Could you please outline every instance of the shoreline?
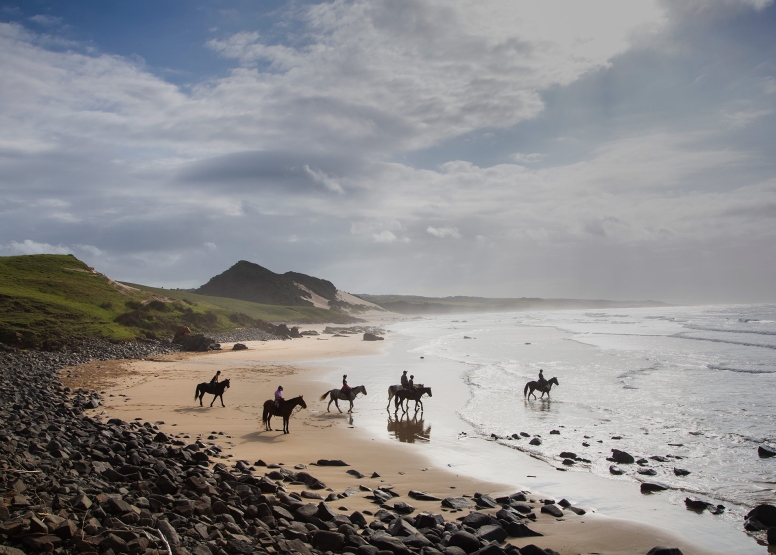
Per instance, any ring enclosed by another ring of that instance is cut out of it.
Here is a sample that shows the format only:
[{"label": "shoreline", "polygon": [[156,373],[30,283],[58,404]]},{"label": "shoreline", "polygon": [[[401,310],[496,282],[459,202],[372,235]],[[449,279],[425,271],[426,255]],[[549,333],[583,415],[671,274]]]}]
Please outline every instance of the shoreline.
[{"label": "shoreline", "polygon": [[[363,343],[359,337],[313,338],[279,342],[251,342],[247,351],[171,355],[171,362],[128,362],[132,373],[126,373],[114,387],[105,390],[107,416],[132,421],[137,418],[152,421],[166,421],[160,427],[164,432],[191,436],[186,440],[193,441],[201,434],[204,439],[221,430],[232,444],[223,444],[230,457],[223,462],[261,459],[269,463],[285,463],[286,468],[299,464],[309,465],[317,459],[342,459],[367,476],[376,471],[382,478],[358,480],[338,467],[311,467],[313,473],[337,492],[364,484],[372,488],[389,483],[402,497],[396,499],[412,504],[419,511],[440,512],[439,501],[416,501],[405,496],[410,489],[427,491],[441,497],[479,492],[496,495],[514,493],[513,486],[461,476],[398,442],[374,440],[366,430],[348,427],[347,417],[320,412],[318,397],[329,385],[321,382],[332,370],[325,365],[327,360],[376,354],[390,342]],[[684,553],[709,553],[708,549],[693,545],[666,531],[634,522],[600,516],[590,513],[581,517],[566,511],[562,521],[539,512],[535,527],[545,537],[508,541],[517,546],[533,543],[565,553],[592,551],[603,553],[646,552],[656,545],[669,544],[680,547]],[[287,398],[298,391],[304,393],[309,409],[291,418],[289,435],[261,431],[256,408],[264,398],[270,398],[278,379],[283,380]],[[217,367],[240,382],[241,395],[237,395],[236,387],[225,393],[227,408],[222,410],[217,401],[213,409],[194,407],[189,396],[194,383],[209,380]],[[349,510],[376,511],[379,507],[359,494],[345,500]],[[170,381],[169,387],[160,388],[154,379]],[[538,500],[536,492],[531,498]]]}]

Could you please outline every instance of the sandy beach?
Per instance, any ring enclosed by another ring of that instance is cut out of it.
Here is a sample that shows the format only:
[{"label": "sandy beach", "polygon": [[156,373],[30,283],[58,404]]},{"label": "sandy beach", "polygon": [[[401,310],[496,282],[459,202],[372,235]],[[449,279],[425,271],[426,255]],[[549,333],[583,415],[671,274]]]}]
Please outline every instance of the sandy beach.
[{"label": "sandy beach", "polygon": [[[347,412],[347,402],[341,403],[342,415],[332,406],[332,412],[326,412],[326,401],[319,401],[321,394],[338,384],[322,381],[331,371],[325,361],[347,357],[375,357],[390,344],[390,333],[383,342],[364,342],[359,335],[338,338],[328,335],[285,341],[247,342],[248,350],[231,351],[231,344],[223,344],[224,350],[201,354],[176,354],[140,361],[95,362],[60,372],[64,384],[71,387],[88,387],[105,392],[105,405],[91,412],[102,417],[157,422],[160,430],[186,442],[200,440],[223,447],[224,464],[231,465],[242,459],[250,464],[260,460],[290,468],[305,464],[308,472],[339,494],[348,488],[393,486],[401,500],[421,511],[440,513],[440,501],[420,501],[407,497],[409,490],[421,490],[441,498],[471,496],[476,492],[498,496],[519,491],[515,484],[476,480],[439,464],[434,464],[407,444],[377,440],[364,430],[353,426]],[[562,555],[582,553],[645,553],[657,545],[679,546],[685,554],[710,553],[666,531],[632,522],[604,517],[590,512],[581,516],[567,510],[561,519],[540,512],[541,491],[527,495],[536,505],[537,520],[531,527],[545,536],[507,540],[518,547],[531,543],[558,551]],[[302,395],[308,407],[293,414],[288,435],[281,433],[281,418],[272,418],[273,431],[265,431],[261,421],[262,406],[280,383],[284,386],[286,400]],[[208,381],[219,370],[233,385],[224,395],[225,407],[217,400],[211,409],[212,395],[206,395],[203,408],[193,398],[196,383]],[[330,504],[343,512],[357,510],[375,512],[380,507],[367,497],[367,490]],[[342,459],[349,467],[316,466],[318,459]],[[354,468],[366,476],[360,479],[346,472]],[[444,513],[447,520],[466,515],[468,511],[458,514]],[[261,476],[267,469],[256,465],[255,474]],[[304,487],[289,485],[288,490],[302,492]],[[372,391],[368,393],[383,399],[384,391]]]}]

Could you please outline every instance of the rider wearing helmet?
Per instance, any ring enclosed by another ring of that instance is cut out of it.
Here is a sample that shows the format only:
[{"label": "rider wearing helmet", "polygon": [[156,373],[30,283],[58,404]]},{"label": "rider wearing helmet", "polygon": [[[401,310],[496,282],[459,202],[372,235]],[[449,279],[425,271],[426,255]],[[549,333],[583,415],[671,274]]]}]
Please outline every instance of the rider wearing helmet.
[{"label": "rider wearing helmet", "polygon": [[275,408],[279,410],[281,403],[285,402],[284,401],[283,396],[283,386],[279,385],[274,395],[275,404]]},{"label": "rider wearing helmet", "polygon": [[540,387],[543,388],[547,385],[548,381],[546,379],[543,374],[543,370],[541,368],[539,372],[538,382]]}]

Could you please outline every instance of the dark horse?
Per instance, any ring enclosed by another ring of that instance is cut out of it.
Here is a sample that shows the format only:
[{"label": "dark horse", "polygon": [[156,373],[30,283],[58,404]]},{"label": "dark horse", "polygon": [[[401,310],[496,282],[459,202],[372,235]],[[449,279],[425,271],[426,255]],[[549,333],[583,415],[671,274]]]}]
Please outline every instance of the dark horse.
[{"label": "dark horse", "polygon": [[200,406],[203,406],[202,401],[204,393],[213,394],[214,398],[209,406],[212,407],[217,397],[221,399],[222,407],[225,407],[223,399],[224,390],[230,387],[230,379],[225,380],[212,385],[208,382],[204,382],[197,385],[195,396],[195,402],[199,397]]},{"label": "dark horse", "polygon": [[292,413],[296,406],[300,406],[306,409],[307,407],[302,395],[288,400],[282,401],[279,408],[275,408],[275,400],[268,400],[264,403],[264,407],[262,419],[266,431],[272,431],[270,421],[272,416],[282,416],[283,420],[283,430],[284,434],[290,433],[288,429],[289,420]]},{"label": "dark horse", "polygon": [[527,383],[524,389],[524,395],[530,399],[530,395],[534,394],[534,398],[536,398],[534,391],[537,390],[542,392],[540,398],[543,398],[545,393],[546,393],[549,399],[551,389],[553,385],[559,386],[559,383],[556,377],[553,377],[547,381],[546,385],[541,386],[538,381],[531,381]]},{"label": "dark horse", "polygon": [[334,402],[339,412],[342,412],[338,404],[338,400],[346,400],[350,402],[350,408],[347,412],[352,412],[353,408],[353,401],[360,392],[367,396],[366,386],[360,385],[351,388],[352,396],[347,396],[339,389],[332,389],[323,394],[320,398],[322,402],[327,396],[331,397],[327,406],[327,412],[329,412],[331,403]]},{"label": "dark horse", "polygon": [[403,409],[403,402],[407,400],[407,411],[409,408],[409,400],[415,400],[415,410],[417,411],[419,405],[421,410],[423,410],[423,404],[421,399],[423,395],[428,394],[429,397],[432,397],[431,388],[423,386],[421,383],[411,388],[401,388],[395,392],[395,407],[397,412],[400,405]]}]

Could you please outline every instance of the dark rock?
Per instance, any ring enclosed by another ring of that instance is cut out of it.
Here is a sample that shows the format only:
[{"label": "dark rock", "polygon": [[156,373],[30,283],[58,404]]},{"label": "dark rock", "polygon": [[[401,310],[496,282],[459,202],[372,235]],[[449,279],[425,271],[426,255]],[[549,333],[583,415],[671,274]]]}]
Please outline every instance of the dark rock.
[{"label": "dark rock", "polygon": [[348,464],[341,460],[333,460],[321,459],[317,461],[317,465],[320,466],[349,466]]},{"label": "dark rock", "polygon": [[386,535],[378,535],[370,537],[369,542],[381,551],[387,551],[395,553],[404,553],[407,549],[403,542],[396,538]]},{"label": "dark rock", "polygon": [[468,554],[478,550],[480,546],[479,540],[476,536],[465,531],[458,531],[451,535],[448,541],[448,545],[459,547],[465,551]]},{"label": "dark rock", "polygon": [[0,545],[0,555],[26,555],[22,550],[18,549],[8,546],[4,545]]},{"label": "dark rock", "polygon": [[410,490],[408,496],[414,499],[418,500],[433,501],[438,501],[442,499],[440,498],[422,491]]},{"label": "dark rock", "polygon": [[472,528],[477,529],[483,526],[493,524],[493,520],[491,516],[480,512],[472,512],[463,518],[462,523],[463,524]]},{"label": "dark rock", "polygon": [[313,533],[312,543],[313,547],[322,551],[332,551],[337,552],[341,551],[345,541],[345,535],[340,533],[326,530],[318,530]]},{"label": "dark rock", "polygon": [[356,551],[356,555],[377,555],[379,550],[376,546],[370,545],[363,545],[358,547]]},{"label": "dark rock", "polygon": [[519,538],[526,537],[542,536],[542,534],[531,529],[526,525],[522,523],[512,522],[507,525],[506,530],[507,534],[511,537]]},{"label": "dark rock", "polygon": [[563,517],[563,512],[557,505],[551,504],[546,504],[541,507],[541,513],[549,514],[554,517],[559,518]]},{"label": "dark rock", "polygon": [[712,504],[702,500],[687,497],[684,501],[686,508],[693,511],[700,513],[704,511],[708,508],[713,506]]},{"label": "dark rock", "polygon": [[234,351],[243,350],[247,350],[248,348],[245,344],[241,343],[235,343],[233,346],[232,350]]},{"label": "dark rock", "polygon": [[169,522],[165,520],[158,520],[157,527],[159,530],[165,537],[171,546],[179,546],[181,542],[179,535]]},{"label": "dark rock", "polygon": [[663,491],[669,489],[666,485],[654,482],[643,482],[640,486],[641,493],[650,493],[654,492]]},{"label": "dark rock", "polygon": [[380,336],[378,336],[372,333],[364,333],[363,338],[364,341],[373,341],[384,340],[384,338]]},{"label": "dark rock", "polygon": [[350,469],[346,471],[347,473],[352,475],[359,479],[364,478],[364,475],[358,471],[354,469]]},{"label": "dark rock", "polygon": [[612,459],[616,462],[622,464],[633,464],[635,461],[634,457],[628,453],[617,449],[612,449]]},{"label": "dark rock", "polygon": [[770,458],[776,456],[776,449],[771,448],[767,446],[758,446],[758,456],[761,458]]},{"label": "dark rock", "polygon": [[538,446],[542,444],[541,439],[536,437],[535,437],[531,439],[529,443],[531,445]]},{"label": "dark rock", "polygon": [[647,468],[637,469],[637,473],[641,475],[653,476],[657,475],[657,471],[653,469],[649,468]]},{"label": "dark rock", "polygon": [[624,474],[624,471],[615,465],[610,465],[609,470],[610,474],[615,475],[620,475]]},{"label": "dark rock", "polygon": [[651,549],[650,550],[647,555],[683,555],[680,549],[673,547],[658,546]]},{"label": "dark rock", "polygon": [[508,534],[501,526],[493,525],[486,525],[478,529],[476,535],[479,538],[488,542],[495,541],[499,543],[503,542],[507,538]]},{"label": "dark rock", "polygon": [[748,519],[755,519],[767,527],[776,527],[776,506],[768,504],[762,504],[757,506],[748,513],[745,518]]},{"label": "dark rock", "polygon": [[520,555],[550,555],[550,552],[539,547],[533,544],[529,544],[520,548]]},{"label": "dark rock", "polygon": [[455,498],[451,497],[447,497],[442,502],[442,506],[447,507],[453,509],[463,509],[472,508],[472,504],[466,499],[462,497]]},{"label": "dark rock", "polygon": [[123,539],[112,533],[110,533],[99,543],[99,547],[102,552],[104,552],[110,549],[115,553],[128,553],[127,543]]},{"label": "dark rock", "polygon": [[397,513],[402,514],[410,514],[415,511],[415,507],[403,502],[396,502],[393,508]]},{"label": "dark rock", "polygon": [[686,476],[692,473],[688,470],[674,467],[673,471],[676,476]]},{"label": "dark rock", "polygon": [[768,529],[766,538],[768,545],[772,546],[776,545],[776,527],[772,527]]}]

